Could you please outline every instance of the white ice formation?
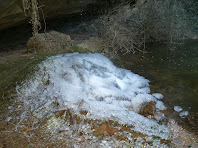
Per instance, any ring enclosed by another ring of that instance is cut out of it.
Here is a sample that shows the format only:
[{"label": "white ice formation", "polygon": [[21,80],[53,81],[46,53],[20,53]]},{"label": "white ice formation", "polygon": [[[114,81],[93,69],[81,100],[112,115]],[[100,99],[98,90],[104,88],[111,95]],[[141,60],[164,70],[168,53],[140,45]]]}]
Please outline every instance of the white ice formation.
[{"label": "white ice formation", "polygon": [[180,112],[179,115],[181,118],[186,118],[189,114],[189,112],[187,111],[182,111],[184,112]]},{"label": "white ice formation", "polygon": [[179,106],[174,106],[174,110],[177,112],[181,112],[183,109]]},{"label": "white ice formation", "polygon": [[17,87],[17,91],[20,99],[24,104],[27,107],[31,106],[30,111],[34,114],[39,117],[45,116],[52,112],[69,108],[78,115],[80,115],[79,111],[84,110],[88,111],[86,117],[91,119],[112,120],[119,122],[121,124],[133,125],[133,130],[149,135],[154,135],[165,139],[169,139],[169,130],[164,126],[158,124],[155,120],[151,120],[139,114],[138,113],[143,103],[152,101],[155,102],[158,109],[166,109],[162,102],[158,100],[164,97],[160,94],[150,94],[149,81],[143,77],[124,69],[118,68],[106,57],[100,54],[85,54],[73,53],[71,54],[66,54],[50,57],[39,65],[39,69],[32,78],[26,81],[20,86]]}]

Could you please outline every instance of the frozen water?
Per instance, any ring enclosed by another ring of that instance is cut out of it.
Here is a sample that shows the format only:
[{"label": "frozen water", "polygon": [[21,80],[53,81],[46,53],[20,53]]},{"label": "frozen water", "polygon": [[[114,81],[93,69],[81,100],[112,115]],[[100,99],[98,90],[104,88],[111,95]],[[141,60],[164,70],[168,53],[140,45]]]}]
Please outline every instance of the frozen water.
[{"label": "frozen water", "polygon": [[163,103],[163,102],[157,100],[156,103],[156,108],[160,110],[165,110],[166,108]]},{"label": "frozen water", "polygon": [[189,112],[187,111],[182,111],[184,112],[180,112],[179,115],[181,118],[186,118],[184,117],[188,116]]},{"label": "frozen water", "polygon": [[177,112],[181,112],[183,109],[179,106],[174,106],[174,110]]},{"label": "frozen water", "polygon": [[184,117],[188,116],[189,112],[187,111],[183,111],[183,109],[179,106],[174,106],[174,110],[177,112],[179,112],[179,116],[182,118],[186,118]]},{"label": "frozen water", "polygon": [[142,116],[138,113],[143,103],[152,101],[156,103],[156,107],[161,110],[165,109],[165,107],[161,101],[157,100],[162,98],[162,94],[150,94],[149,81],[145,78],[131,72],[131,71],[115,67],[109,59],[100,54],[85,54],[73,53],[71,54],[67,54],[50,57],[39,65],[39,70],[37,71],[32,79],[25,81],[22,85],[17,87],[17,91],[19,95],[20,100],[23,101],[26,107],[30,107],[30,109],[36,116],[41,117],[46,116],[51,113],[60,110],[70,108],[78,115],[81,110],[88,110],[87,118],[107,120],[113,120],[123,124],[133,125],[134,126],[133,130],[149,135],[153,135],[158,136],[164,139],[169,139],[169,130],[164,126],[160,125],[155,121]]},{"label": "frozen water", "polygon": [[8,122],[13,118],[11,117],[9,117],[5,120]]},{"label": "frozen water", "polygon": [[164,96],[162,94],[158,93],[154,93],[152,94],[155,98],[160,100],[164,98]]}]

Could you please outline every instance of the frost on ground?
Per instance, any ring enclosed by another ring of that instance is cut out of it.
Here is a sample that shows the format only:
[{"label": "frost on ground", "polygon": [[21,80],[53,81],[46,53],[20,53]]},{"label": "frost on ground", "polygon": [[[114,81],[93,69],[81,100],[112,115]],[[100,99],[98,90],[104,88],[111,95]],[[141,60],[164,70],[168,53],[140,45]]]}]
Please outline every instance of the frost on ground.
[{"label": "frost on ground", "polygon": [[85,54],[73,53],[71,54],[66,54],[50,57],[39,65],[39,69],[32,78],[24,82],[22,85],[17,87],[19,98],[24,104],[25,111],[22,115],[22,119],[29,113],[37,118],[43,119],[57,111],[71,109],[76,115],[81,116],[80,111],[87,111],[86,118],[91,119],[104,120],[111,120],[119,123],[133,126],[133,130],[148,135],[152,135],[160,137],[163,139],[170,139],[170,134],[168,129],[166,126],[158,124],[157,121],[149,119],[139,114],[141,108],[145,103],[152,102],[156,102],[156,107],[159,111],[166,108],[160,100],[163,96],[160,94],[150,94],[149,81],[142,77],[127,70],[115,67],[109,59],[100,54]]},{"label": "frost on ground", "polygon": [[187,111],[183,111],[183,109],[179,106],[174,106],[174,110],[180,114],[178,115],[182,118],[186,118],[188,116],[189,112]]}]

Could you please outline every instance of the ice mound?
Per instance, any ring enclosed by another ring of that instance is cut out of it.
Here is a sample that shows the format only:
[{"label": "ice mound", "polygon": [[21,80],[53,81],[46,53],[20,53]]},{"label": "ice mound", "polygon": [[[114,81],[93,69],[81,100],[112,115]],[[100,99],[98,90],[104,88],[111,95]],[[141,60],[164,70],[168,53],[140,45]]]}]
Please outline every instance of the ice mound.
[{"label": "ice mound", "polygon": [[39,65],[39,69],[31,79],[26,81],[20,86],[17,87],[17,91],[20,99],[31,112],[38,117],[46,116],[54,111],[70,108],[78,115],[80,115],[80,111],[84,110],[88,111],[86,118],[108,120],[113,120],[123,124],[133,125],[133,130],[149,135],[154,135],[165,139],[169,139],[169,130],[164,126],[137,113],[141,110],[141,105],[151,101],[156,102],[158,109],[163,109],[165,108],[162,102],[156,99],[157,98],[161,99],[162,95],[158,94],[152,95],[150,94],[149,81],[145,78],[131,72],[131,71],[115,67],[109,59],[100,54],[85,54],[73,53],[71,54],[67,54],[50,57]]}]

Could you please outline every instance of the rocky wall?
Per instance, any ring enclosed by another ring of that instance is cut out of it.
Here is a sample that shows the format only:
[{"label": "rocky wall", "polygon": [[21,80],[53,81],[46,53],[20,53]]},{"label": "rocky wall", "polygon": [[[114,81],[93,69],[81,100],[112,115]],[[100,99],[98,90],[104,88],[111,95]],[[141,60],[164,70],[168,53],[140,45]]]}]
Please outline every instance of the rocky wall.
[{"label": "rocky wall", "polygon": [[[103,4],[107,1],[103,0],[39,0],[39,12],[41,16],[39,17],[44,18],[42,17],[49,18],[54,18],[66,15],[75,14],[73,13],[78,13],[82,12],[85,8],[91,5],[92,6],[105,5]],[[0,30],[15,26],[21,23],[28,22],[30,15],[26,13],[26,15],[25,15],[23,7],[23,4],[24,0],[0,0]]]}]

